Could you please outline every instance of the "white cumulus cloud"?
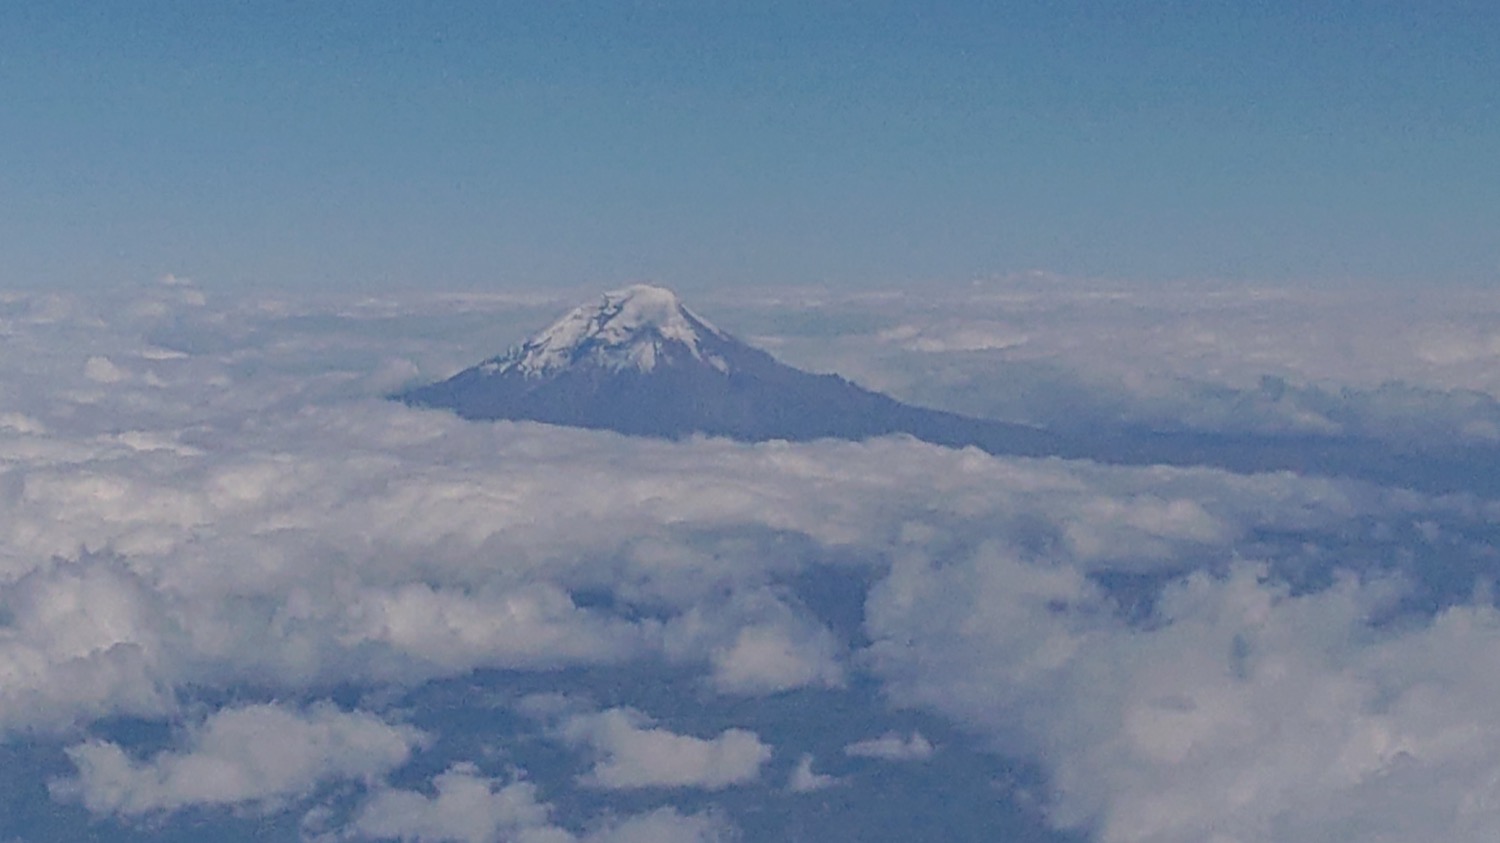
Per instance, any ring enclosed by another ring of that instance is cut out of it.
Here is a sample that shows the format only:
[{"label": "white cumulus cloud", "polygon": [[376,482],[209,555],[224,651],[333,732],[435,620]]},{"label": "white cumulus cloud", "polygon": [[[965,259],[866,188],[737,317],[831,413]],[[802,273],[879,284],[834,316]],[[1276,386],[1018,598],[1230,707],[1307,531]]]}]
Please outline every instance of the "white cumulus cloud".
[{"label": "white cumulus cloud", "polygon": [[918,732],[914,731],[905,737],[893,731],[880,736],[855,742],[845,746],[844,751],[848,756],[894,761],[923,761],[934,755],[935,749],[931,742]]},{"label": "white cumulus cloud", "polygon": [[813,770],[814,756],[809,753],[804,753],[799,759],[788,779],[788,790],[794,793],[809,793],[819,791],[836,785],[841,781],[836,777],[831,775],[818,773]]},{"label": "white cumulus cloud", "polygon": [[349,829],[369,839],[469,843],[509,840],[519,843],[570,843],[574,836],[551,823],[551,808],[539,800],[536,785],[525,781],[503,782],[483,776],[473,764],[459,763],[432,779],[432,795],[407,790],[385,789],[377,792],[358,809]]},{"label": "white cumulus cloud", "polygon": [[474,764],[460,762],[432,779],[431,794],[410,790],[382,789],[362,804],[344,833],[361,839],[410,841],[414,843],[631,843],[712,843],[734,839],[733,828],[712,813],[683,814],[671,807],[597,821],[591,831],[573,833],[556,822],[553,807],[541,799],[536,785],[520,780],[505,781],[483,775]]},{"label": "white cumulus cloud", "polygon": [[51,785],[56,795],[79,801],[92,813],[130,816],[171,812],[185,807],[253,805],[276,809],[282,802],[309,795],[322,783],[336,779],[373,780],[404,764],[426,737],[409,726],[393,725],[365,712],[347,712],[323,703],[303,710],[268,704],[220,710],[190,731],[182,749],[165,751],[145,760],[132,759],[118,744],[96,740],[74,745],[66,751],[77,770],[76,778],[58,780]]},{"label": "white cumulus cloud", "polygon": [[563,722],[559,734],[572,743],[589,747],[598,758],[582,782],[591,786],[606,789],[675,788],[721,789],[758,780],[762,766],[771,758],[772,749],[749,730],[730,728],[711,738],[680,734],[655,725],[648,717],[627,708],[614,708],[599,712],[573,715]]}]

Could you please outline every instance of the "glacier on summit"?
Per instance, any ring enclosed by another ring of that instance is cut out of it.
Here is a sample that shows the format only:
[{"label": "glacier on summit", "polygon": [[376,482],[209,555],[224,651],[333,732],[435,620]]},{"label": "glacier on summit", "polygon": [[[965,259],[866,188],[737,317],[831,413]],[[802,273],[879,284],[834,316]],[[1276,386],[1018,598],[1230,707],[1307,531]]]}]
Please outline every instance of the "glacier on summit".
[{"label": "glacier on summit", "polygon": [[721,371],[728,371],[727,361],[707,348],[706,337],[727,341],[728,336],[683,305],[674,292],[661,287],[639,284],[604,294],[602,304],[580,306],[513,351],[480,365],[489,374],[516,372],[532,378],[544,377],[577,365],[591,365],[614,371],[629,369],[650,372],[660,362],[668,363],[686,359],[701,361]]}]

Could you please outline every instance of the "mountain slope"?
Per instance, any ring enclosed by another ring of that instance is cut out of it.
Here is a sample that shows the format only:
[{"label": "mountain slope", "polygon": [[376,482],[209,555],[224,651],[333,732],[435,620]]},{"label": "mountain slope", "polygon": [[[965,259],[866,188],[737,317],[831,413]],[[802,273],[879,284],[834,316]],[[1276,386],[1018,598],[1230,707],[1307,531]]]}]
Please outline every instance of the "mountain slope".
[{"label": "mountain slope", "polygon": [[1100,425],[1087,434],[1065,434],[908,405],[830,374],[812,374],[791,367],[725,333],[685,307],[669,289],[640,285],[605,294],[599,302],[579,307],[522,345],[441,381],[393,396],[411,405],[448,409],[471,420],[525,420],[675,439],[699,433],[747,441],[853,439],[900,433],[946,447],[976,447],[996,455],[1053,456],[1122,464],[1206,465],[1245,473],[1278,470],[1358,478],[1430,491],[1477,491],[1500,494],[1500,448],[1462,446],[1396,450],[1386,443],[1353,437],[1172,433]]},{"label": "mountain slope", "polygon": [[795,369],[717,329],[682,305],[669,290],[641,285],[605,294],[599,304],[577,308],[519,347],[463,371],[445,381],[409,391],[398,397],[410,404],[451,409],[466,418],[528,420],[672,438],[701,433],[752,441],[775,439],[861,438],[897,432],[952,445],[973,437],[975,423],[1023,439],[1046,439],[1046,434],[1030,428],[968,419],[949,413],[914,407],[858,386],[836,375],[817,375]]}]

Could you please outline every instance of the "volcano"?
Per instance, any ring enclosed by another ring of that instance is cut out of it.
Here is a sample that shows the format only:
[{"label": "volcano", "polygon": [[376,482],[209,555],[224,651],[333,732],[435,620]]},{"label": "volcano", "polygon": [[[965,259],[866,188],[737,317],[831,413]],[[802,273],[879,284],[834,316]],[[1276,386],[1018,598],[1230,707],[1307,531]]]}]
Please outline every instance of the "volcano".
[{"label": "volcano", "polygon": [[1360,479],[1432,492],[1471,491],[1500,496],[1500,448],[1492,445],[1404,447],[1362,438],[1319,435],[1272,435],[1150,430],[1100,422],[1083,431],[1061,432],[914,406],[863,388],[835,374],[812,374],[787,365],[724,332],[682,304],[674,292],[657,286],[637,285],[604,294],[599,301],[575,309],[521,345],[444,380],[392,396],[410,405],[446,409],[470,420],[522,420],[675,439],[701,434],[745,441],[838,439],[859,440],[896,433],[947,447],[975,447],[995,455],[1057,457],[1127,465],[1209,466],[1242,473],[1281,471]]},{"label": "volcano", "polygon": [[1048,453],[1055,444],[1049,434],[1036,428],[975,419],[911,405],[866,389],[836,375],[810,373],[789,366],[726,333],[686,307],[672,291],[657,286],[637,285],[604,294],[597,302],[574,309],[545,330],[505,354],[484,361],[441,382],[417,388],[396,396],[411,405],[450,409],[465,418],[479,420],[525,420],[667,438],[704,434],[749,441],[783,440],[800,441],[822,438],[862,439],[896,432],[944,445],[986,444],[1009,453]]}]

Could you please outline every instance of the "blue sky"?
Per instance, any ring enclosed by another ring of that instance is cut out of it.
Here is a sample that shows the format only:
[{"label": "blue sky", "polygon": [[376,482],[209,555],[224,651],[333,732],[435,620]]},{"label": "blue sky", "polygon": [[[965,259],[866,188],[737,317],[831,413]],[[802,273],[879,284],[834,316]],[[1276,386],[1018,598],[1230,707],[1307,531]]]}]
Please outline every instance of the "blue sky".
[{"label": "blue sky", "polygon": [[370,3],[13,3],[0,6],[0,230],[0,286],[94,286],[178,273],[212,286],[423,287],[590,285],[649,278],[684,288],[761,284],[906,285],[1036,271],[1126,279],[1487,284],[1500,276],[1500,11],[1486,2],[787,3],[682,2]]}]

